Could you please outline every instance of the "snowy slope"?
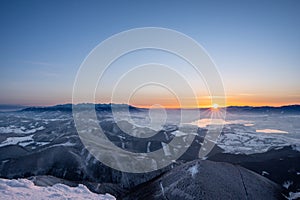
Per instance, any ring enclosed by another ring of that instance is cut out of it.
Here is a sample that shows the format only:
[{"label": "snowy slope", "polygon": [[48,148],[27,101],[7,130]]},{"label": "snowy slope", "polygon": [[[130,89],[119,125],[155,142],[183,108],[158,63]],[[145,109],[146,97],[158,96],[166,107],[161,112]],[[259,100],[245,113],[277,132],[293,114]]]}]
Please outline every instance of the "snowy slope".
[{"label": "snowy slope", "polygon": [[66,185],[62,184],[57,184],[51,187],[39,187],[34,185],[30,180],[24,179],[12,180],[4,179],[0,179],[0,199],[3,200],[11,199],[12,200],[20,200],[18,199],[27,200],[34,200],[51,199],[55,200],[66,199],[79,200],[83,199],[98,200],[114,200],[115,198],[108,194],[102,195],[93,193],[88,190],[85,186],[80,184],[78,187],[70,187]]}]

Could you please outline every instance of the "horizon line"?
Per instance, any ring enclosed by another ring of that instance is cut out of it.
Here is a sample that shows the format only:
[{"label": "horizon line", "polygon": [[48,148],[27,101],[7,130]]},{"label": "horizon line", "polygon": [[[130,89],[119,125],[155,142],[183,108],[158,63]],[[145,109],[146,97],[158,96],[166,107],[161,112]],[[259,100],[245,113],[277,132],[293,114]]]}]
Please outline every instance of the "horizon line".
[{"label": "horizon line", "polygon": [[[162,106],[162,108],[167,109],[202,109],[215,108],[220,109],[220,108],[239,107],[257,107],[255,108],[264,107],[269,107],[278,108],[288,106],[300,106],[300,103],[295,103],[297,104],[282,104],[278,106],[266,105],[261,105],[257,106],[251,105],[244,104],[246,105],[237,105],[219,106],[215,107],[214,105],[207,106],[183,107],[171,106],[173,107],[166,106]],[[0,104],[0,106],[7,106],[24,107],[49,107],[61,105],[65,105],[70,104],[70,105],[87,104],[92,104],[96,105],[107,104],[126,105],[134,107],[144,109],[148,109],[152,107],[150,106],[142,106],[130,104],[122,103],[104,103],[106,102],[100,103],[95,103],[83,102],[81,103],[74,104],[72,103],[62,103],[46,105],[33,105],[15,104]],[[151,108],[154,109],[159,109],[157,108]]]}]

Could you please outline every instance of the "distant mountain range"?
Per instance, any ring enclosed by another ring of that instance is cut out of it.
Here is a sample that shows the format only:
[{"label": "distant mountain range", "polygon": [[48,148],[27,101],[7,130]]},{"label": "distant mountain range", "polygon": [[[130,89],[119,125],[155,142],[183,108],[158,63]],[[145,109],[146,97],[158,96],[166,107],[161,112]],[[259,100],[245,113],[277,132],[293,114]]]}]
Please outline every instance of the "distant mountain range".
[{"label": "distant mountain range", "polygon": [[[91,104],[87,103],[85,104],[78,104],[74,105],[79,107],[76,108],[84,109],[82,110],[92,107],[90,106],[95,107],[96,111],[111,111],[111,108],[114,107],[114,109],[123,110],[128,109],[131,111],[138,111],[143,110],[142,108],[138,108],[130,105],[124,104],[110,104],[112,103],[106,104]],[[73,105],[71,104],[63,104],[59,105],[44,107],[30,107],[22,109],[21,111],[42,111],[40,112],[47,111],[54,111],[71,112],[72,110]]]},{"label": "distant mountain range", "polygon": [[8,104],[0,104],[0,111],[14,111],[23,109],[27,107],[27,106],[20,105]]},{"label": "distant mountain range", "polygon": [[245,106],[232,106],[226,108],[227,112],[246,112],[263,113],[300,113],[300,105],[288,105],[279,107],[263,106],[259,107]]},{"label": "distant mountain range", "polygon": [[[300,105],[287,105],[285,106],[278,107],[266,106],[257,107],[251,106],[230,106],[225,109],[227,110],[225,111],[235,113],[233,112],[264,113],[300,113]],[[20,105],[8,105],[0,104],[0,111],[41,111],[39,112],[48,111],[54,111],[71,112],[72,110],[72,104],[62,104],[53,106],[37,107],[28,107]],[[80,108],[84,109],[91,106],[95,106],[96,111],[111,111],[111,107],[114,106],[114,108],[121,110],[125,109],[129,109],[131,111],[137,111],[148,110],[146,109],[133,106],[125,104],[94,104],[86,103],[84,104],[77,104]],[[207,110],[210,108],[202,108],[199,110]],[[219,109],[223,109],[225,108],[221,108]]]}]

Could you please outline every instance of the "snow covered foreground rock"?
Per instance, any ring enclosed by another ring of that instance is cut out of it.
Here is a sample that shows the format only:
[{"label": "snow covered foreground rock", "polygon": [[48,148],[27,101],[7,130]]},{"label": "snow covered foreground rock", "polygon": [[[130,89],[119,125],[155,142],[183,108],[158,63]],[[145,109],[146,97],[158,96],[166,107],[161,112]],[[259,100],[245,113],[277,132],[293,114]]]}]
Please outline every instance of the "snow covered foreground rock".
[{"label": "snow covered foreground rock", "polygon": [[122,198],[130,200],[132,199],[155,200],[161,199],[178,200],[192,200],[196,199],[211,200],[220,199],[261,200],[285,199],[281,192],[283,192],[281,187],[275,183],[260,175],[241,167],[226,163],[208,161],[206,160],[196,160],[177,167],[152,181],[145,183],[131,191],[128,195]]},{"label": "snow covered foreground rock", "polygon": [[21,200],[19,199],[26,200],[41,200],[45,199],[61,200],[65,199],[80,200],[85,199],[94,200],[115,200],[115,198],[108,194],[103,195],[90,192],[87,187],[81,184],[76,187],[70,187],[66,185],[62,184],[56,184],[51,187],[43,187],[35,186],[30,180],[24,179],[17,179],[12,180],[6,179],[0,179],[0,199],[3,200]]}]

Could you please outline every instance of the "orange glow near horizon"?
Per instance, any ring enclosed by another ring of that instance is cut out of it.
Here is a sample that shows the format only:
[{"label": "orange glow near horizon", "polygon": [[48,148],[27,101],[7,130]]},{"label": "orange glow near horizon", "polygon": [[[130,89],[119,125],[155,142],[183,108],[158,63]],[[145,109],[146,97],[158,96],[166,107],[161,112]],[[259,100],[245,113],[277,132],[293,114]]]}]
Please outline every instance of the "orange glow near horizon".
[{"label": "orange glow near horizon", "polygon": [[160,103],[157,102],[152,104],[145,101],[145,103],[139,102],[130,102],[130,105],[143,108],[149,108],[154,104],[159,104],[163,107],[167,109],[186,108],[210,108],[217,109],[222,107],[237,106],[252,106],[256,107],[265,106],[269,106],[278,107],[286,105],[300,105],[300,100],[296,101],[292,99],[288,101],[289,100],[283,100],[276,98],[270,98],[264,97],[266,98],[249,99],[236,97],[234,98],[230,97],[226,99],[226,104],[225,106],[221,106],[217,104],[212,104],[211,99],[207,99],[205,100],[201,99],[198,105],[186,104],[184,104],[186,105],[181,107],[179,103],[177,101],[176,103],[172,101],[164,101]]},{"label": "orange glow near horizon", "polygon": [[[269,106],[278,107],[286,105],[300,105],[300,96],[294,95],[289,96],[287,95],[240,95],[231,94],[226,96],[226,104],[216,101],[212,102],[211,96],[198,95],[197,99],[188,97],[181,98],[181,103],[175,96],[169,95],[170,96],[155,94],[151,95],[145,94],[140,95],[135,95],[128,99],[124,97],[118,99],[111,103],[119,103],[128,104],[136,107],[145,108],[150,108],[155,104],[159,105],[164,108],[169,109],[177,109],[184,108],[188,109],[197,108],[212,108],[217,107],[219,108],[233,106],[253,106],[257,107],[264,106]],[[95,101],[95,103],[110,103],[111,99],[108,98]],[[213,104],[218,104],[217,106]]]},{"label": "orange glow near horizon", "polygon": [[[263,101],[259,102],[243,101],[227,101],[226,106],[218,106],[218,108],[233,106],[255,106],[253,107],[267,106],[278,107],[288,105],[300,105],[300,101],[288,101],[274,102],[270,101],[270,102]],[[182,106],[181,108],[179,104],[167,104],[166,102],[162,103],[157,102],[152,104],[150,103],[139,103],[129,102],[128,104],[136,107],[143,108],[150,108],[155,104],[161,105],[163,108],[170,109],[175,109],[184,108],[188,109],[197,108],[213,108],[214,110],[214,106],[209,102],[203,103],[203,102],[198,105],[200,106],[191,105],[183,107]],[[59,104],[65,104],[72,103],[72,101],[63,101],[65,102],[60,102],[56,103],[56,102],[44,104],[25,104],[25,106],[53,106]],[[102,101],[99,101],[95,102],[89,102],[92,103],[100,103],[98,104],[105,103],[107,104],[111,102],[106,101],[104,102]],[[115,103],[122,103],[127,104],[124,102],[112,102]],[[87,102],[76,102],[79,103],[89,103]]]},{"label": "orange glow near horizon", "polygon": [[226,96],[224,98],[224,92],[218,92],[219,96],[215,94],[213,98],[210,92],[200,87],[195,89],[194,93],[190,93],[183,90],[177,94],[164,88],[157,86],[145,86],[131,94],[126,91],[114,94],[113,101],[110,93],[107,93],[99,91],[98,96],[95,96],[95,99],[98,99],[97,103],[105,102],[122,103],[142,108],[151,108],[151,106],[156,104],[168,109],[185,108],[219,108],[231,106],[272,106],[277,107],[285,105],[291,105],[300,104],[300,95],[295,91],[266,91],[262,92],[257,90],[249,91],[242,91],[241,89],[237,91],[233,89],[225,91]]}]

